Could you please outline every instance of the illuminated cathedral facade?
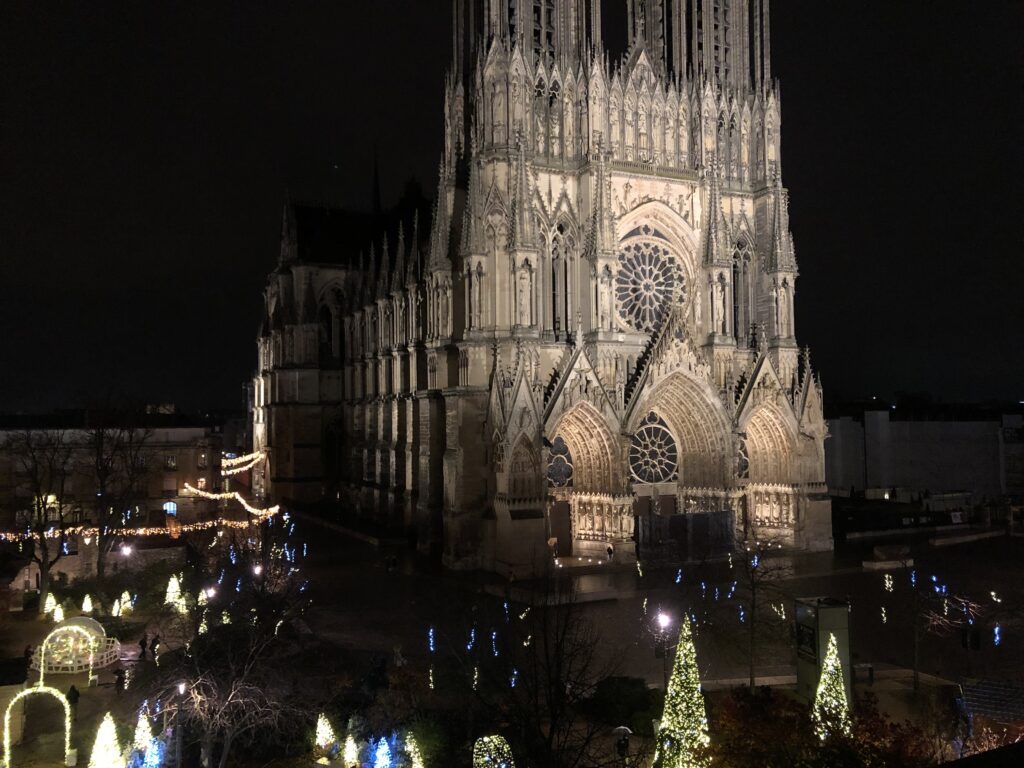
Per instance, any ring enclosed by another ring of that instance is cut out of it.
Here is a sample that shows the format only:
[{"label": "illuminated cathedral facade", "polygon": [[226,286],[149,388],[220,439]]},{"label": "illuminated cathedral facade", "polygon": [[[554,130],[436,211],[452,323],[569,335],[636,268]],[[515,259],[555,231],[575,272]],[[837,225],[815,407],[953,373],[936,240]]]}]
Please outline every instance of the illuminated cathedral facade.
[{"label": "illuminated cathedral facade", "polygon": [[692,554],[753,536],[768,536],[802,550],[831,548],[831,511],[824,485],[822,388],[797,340],[794,306],[798,272],[782,177],[780,97],[770,69],[769,0],[627,0],[626,54],[613,61],[603,40],[601,0],[454,0],[452,63],[445,85],[443,153],[432,214],[392,222],[369,243],[332,246],[321,215],[291,204],[285,210],[280,265],[269,277],[253,394],[254,448],[267,454],[253,481],[274,500],[312,501],[323,497],[416,531],[421,546],[435,548],[449,567],[526,573],[554,556],[629,560],[673,542]]}]

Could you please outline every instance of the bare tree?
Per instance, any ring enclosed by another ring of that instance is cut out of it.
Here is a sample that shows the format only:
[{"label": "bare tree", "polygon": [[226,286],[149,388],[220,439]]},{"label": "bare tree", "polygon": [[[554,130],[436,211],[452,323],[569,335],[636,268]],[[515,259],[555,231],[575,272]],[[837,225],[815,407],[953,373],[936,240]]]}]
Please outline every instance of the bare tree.
[{"label": "bare tree", "polygon": [[152,435],[152,430],[140,427],[134,413],[129,410],[90,413],[92,424],[86,429],[82,440],[86,457],[83,462],[83,469],[95,487],[94,521],[97,529],[96,537],[97,549],[96,576],[101,579],[105,576],[106,558],[116,541],[110,534],[111,529],[124,526],[126,512],[147,496],[145,485],[149,471],[147,443]]},{"label": "bare tree", "polygon": [[756,538],[738,541],[731,562],[737,584],[740,589],[739,599],[744,603],[743,607],[745,614],[743,621],[746,625],[749,687],[752,692],[755,687],[755,671],[757,659],[758,639],[763,636],[766,625],[777,627],[778,623],[765,615],[764,605],[777,590],[777,583],[791,572],[789,564],[774,557],[782,548],[782,544],[774,538]]},{"label": "bare tree", "polygon": [[73,446],[62,430],[34,430],[28,429],[9,436],[6,446],[14,464],[16,477],[16,494],[21,520],[31,538],[31,560],[39,566],[39,611],[43,612],[46,600],[50,590],[51,570],[63,555],[66,541],[67,516],[70,505]]},{"label": "bare tree", "polygon": [[552,574],[528,585],[517,585],[518,603],[485,597],[468,614],[474,618],[470,625],[446,632],[456,667],[461,670],[460,694],[479,705],[484,716],[507,727],[510,740],[528,764],[565,768],[622,765],[608,741],[608,726],[587,716],[586,705],[600,682],[616,672],[619,655],[600,648],[600,635],[580,604],[574,580]]}]

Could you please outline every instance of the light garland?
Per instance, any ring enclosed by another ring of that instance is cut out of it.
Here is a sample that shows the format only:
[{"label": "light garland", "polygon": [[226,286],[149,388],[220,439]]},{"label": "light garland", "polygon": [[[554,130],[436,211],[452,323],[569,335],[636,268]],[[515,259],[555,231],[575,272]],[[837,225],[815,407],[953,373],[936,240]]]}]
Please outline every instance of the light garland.
[{"label": "light garland", "polygon": [[4,768],[14,768],[11,759],[11,735],[10,731],[11,713],[19,701],[31,695],[38,694],[46,694],[54,697],[59,700],[63,707],[65,715],[64,740],[65,763],[70,752],[71,746],[71,728],[72,722],[70,705],[63,693],[57,689],[43,685],[41,682],[35,686],[21,690],[9,703],[4,714],[4,723],[3,764]]},{"label": "light garland", "polygon": [[250,470],[263,461],[263,456],[259,456],[248,462],[227,467],[227,468],[222,467],[221,471],[221,475],[226,477],[242,473]]},{"label": "light garland", "polygon": [[256,459],[261,459],[265,457],[265,451],[259,450],[244,455],[231,458],[227,457],[221,459],[221,465],[230,467],[249,462]]},{"label": "light garland", "polygon": [[187,483],[184,486],[186,492],[200,497],[212,500],[219,500],[234,499],[251,514],[258,517],[270,517],[276,515],[280,509],[279,505],[275,505],[267,508],[258,508],[251,505],[244,499],[241,494],[235,491],[221,492],[211,492],[198,489]]},{"label": "light garland", "polygon": [[837,639],[834,633],[830,633],[827,650],[812,710],[812,719],[815,731],[820,741],[824,742],[829,736],[842,734],[848,737],[851,733],[851,723],[841,662],[839,658]]}]

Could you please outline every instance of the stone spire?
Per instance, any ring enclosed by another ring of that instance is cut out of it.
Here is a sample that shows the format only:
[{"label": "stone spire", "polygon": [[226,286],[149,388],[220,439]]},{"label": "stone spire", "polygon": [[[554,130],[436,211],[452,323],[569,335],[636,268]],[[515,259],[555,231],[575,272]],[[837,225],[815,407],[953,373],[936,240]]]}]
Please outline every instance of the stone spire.
[{"label": "stone spire", "polygon": [[615,241],[614,230],[614,217],[609,204],[610,194],[610,179],[607,173],[607,152],[603,147],[603,143],[599,140],[597,150],[597,172],[595,182],[594,208],[591,226],[591,256],[595,257],[611,250]]},{"label": "stone spire", "polygon": [[388,239],[386,231],[384,232],[382,242],[381,263],[379,269],[379,274],[377,282],[377,296],[378,300],[386,298],[390,292],[390,252]]},{"label": "stone spire", "polygon": [[393,294],[399,292],[406,275],[406,261],[405,252],[406,248],[404,230],[404,224],[399,222],[397,238],[397,248],[394,267],[390,283],[390,290]]},{"label": "stone spire", "polygon": [[377,263],[375,245],[371,242],[369,254],[369,262],[364,277],[364,285],[362,301],[363,305],[369,305],[374,302],[375,294],[374,285],[377,275]]},{"label": "stone spire", "polygon": [[448,197],[446,168],[444,162],[439,165],[437,193],[434,204],[434,214],[432,226],[430,249],[428,261],[428,268],[430,272],[451,271],[451,264],[448,254],[448,247],[450,235],[450,214],[448,208]]},{"label": "stone spire", "polygon": [[516,140],[517,151],[514,184],[510,212],[512,219],[510,229],[512,236],[512,245],[516,248],[526,248],[534,245],[534,230],[531,212],[530,181],[523,140],[521,133]]},{"label": "stone spire", "polygon": [[297,235],[294,212],[294,207],[289,199],[286,199],[283,208],[281,238],[281,245],[279,257],[279,265],[284,265],[296,261],[298,257],[297,248]]},{"label": "stone spire", "polygon": [[410,256],[406,270],[405,279],[407,287],[415,286],[419,279],[421,254],[419,228],[419,210],[414,211],[412,238],[410,248]]},{"label": "stone spire", "polygon": [[730,256],[728,244],[728,226],[723,213],[719,179],[720,169],[716,158],[714,158],[706,172],[706,177],[708,188],[705,217],[706,225],[704,264],[709,266],[717,264],[722,265],[728,265],[730,261]]},{"label": "stone spire", "polygon": [[766,266],[768,271],[797,271],[795,256],[791,235],[789,231],[788,210],[788,197],[782,186],[780,177],[776,172],[772,181],[772,189],[770,198],[772,210],[771,243]]}]

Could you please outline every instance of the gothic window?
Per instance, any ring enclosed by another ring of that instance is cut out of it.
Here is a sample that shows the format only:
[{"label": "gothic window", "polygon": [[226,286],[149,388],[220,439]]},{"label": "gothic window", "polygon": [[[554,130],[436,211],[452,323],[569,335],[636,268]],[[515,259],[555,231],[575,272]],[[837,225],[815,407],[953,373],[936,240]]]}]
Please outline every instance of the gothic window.
[{"label": "gothic window", "polygon": [[678,449],[665,421],[654,412],[650,412],[640,427],[632,437],[629,452],[630,469],[634,480],[641,483],[657,483],[670,481],[677,475],[678,465]]},{"label": "gothic window", "polygon": [[621,317],[633,329],[645,332],[653,332],[659,328],[666,316],[676,291],[682,289],[682,275],[668,248],[661,244],[646,239],[625,244],[619,254],[619,271],[616,278],[615,295]]},{"label": "gothic window", "polygon": [[519,440],[513,451],[509,469],[509,491],[511,496],[517,498],[536,498],[541,495],[538,463],[535,452],[524,437]]},{"label": "gothic window", "polygon": [[554,487],[567,487],[573,484],[573,465],[571,453],[568,446],[562,437],[558,436],[554,440],[550,449],[550,456],[547,474],[549,484]]},{"label": "gothic window", "polygon": [[736,245],[733,256],[733,325],[734,337],[737,343],[741,344],[749,340],[752,334],[751,325],[753,321],[751,309],[752,298],[751,280],[751,250],[746,240],[740,240]]}]

